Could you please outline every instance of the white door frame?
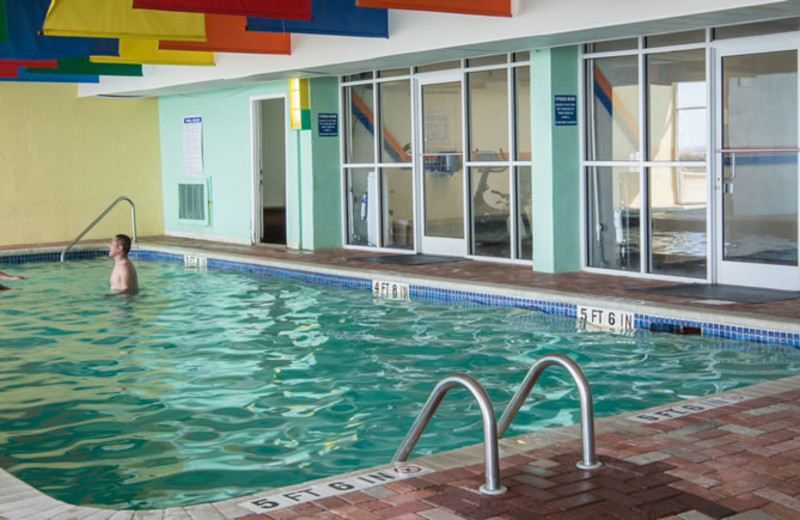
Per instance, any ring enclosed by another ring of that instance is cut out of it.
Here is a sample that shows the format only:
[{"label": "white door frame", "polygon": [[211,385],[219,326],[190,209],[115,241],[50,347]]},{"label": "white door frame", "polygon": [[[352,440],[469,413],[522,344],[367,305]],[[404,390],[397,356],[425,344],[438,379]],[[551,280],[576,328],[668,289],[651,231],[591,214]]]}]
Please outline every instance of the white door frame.
[{"label": "white door frame", "polygon": [[[416,235],[419,239],[416,245],[417,252],[429,254],[466,257],[468,252],[469,228],[468,181],[468,172],[466,166],[466,155],[468,151],[466,140],[468,118],[467,120],[465,100],[465,84],[463,71],[459,69],[439,71],[416,75],[414,82],[415,96],[417,100],[415,110],[415,121],[417,141],[414,155],[415,183],[418,188],[415,190],[416,222]],[[426,222],[425,203],[424,164],[423,158],[424,148],[423,114],[424,108],[423,104],[422,87],[427,85],[458,82],[461,87],[461,97],[460,101],[462,124],[461,144],[462,148],[462,158],[461,162],[463,178],[462,186],[463,228],[463,239],[454,238],[430,237],[425,235]]]},{"label": "white door frame", "polygon": [[[715,41],[712,45],[713,67],[713,86],[712,119],[714,142],[712,153],[713,182],[711,192],[713,239],[713,279],[714,283],[791,290],[800,290],[800,267],[724,261],[723,206],[722,201],[724,185],[723,181],[722,136],[722,61],[724,57],[741,55],[798,50],[797,35],[793,33],[786,35],[768,36]],[[798,118],[798,128],[800,131],[800,118]],[[800,202],[800,188],[797,198]]]},{"label": "white door frame", "polygon": [[[286,93],[277,93],[277,94],[254,96],[250,96],[250,121],[251,191],[251,245],[260,244],[263,225],[263,206],[261,180],[261,162],[262,158],[261,139],[262,130],[261,125],[261,101],[275,99],[282,99],[285,113],[288,101]],[[284,154],[287,160],[286,164],[289,165],[288,158],[289,154],[288,139],[286,139]],[[286,182],[286,191],[287,215],[288,213],[288,206],[291,202],[288,196],[288,182]],[[285,121],[288,121],[288,115],[285,115]]]}]

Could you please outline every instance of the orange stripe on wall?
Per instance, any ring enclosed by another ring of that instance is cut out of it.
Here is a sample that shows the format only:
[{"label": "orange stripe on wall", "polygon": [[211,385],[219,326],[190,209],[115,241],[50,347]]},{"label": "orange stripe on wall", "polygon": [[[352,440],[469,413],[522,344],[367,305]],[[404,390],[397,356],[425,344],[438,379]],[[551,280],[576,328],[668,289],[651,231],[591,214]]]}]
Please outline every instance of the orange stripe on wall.
[{"label": "orange stripe on wall", "polygon": [[291,33],[275,33],[255,31],[246,31],[247,17],[241,16],[205,14],[205,23],[207,42],[164,41],[159,41],[159,49],[168,50],[203,51],[210,51],[240,53],[278,54],[291,55]]},{"label": "orange stripe on wall", "polygon": [[511,0],[356,0],[356,6],[428,11],[445,12],[453,13],[511,17]]}]

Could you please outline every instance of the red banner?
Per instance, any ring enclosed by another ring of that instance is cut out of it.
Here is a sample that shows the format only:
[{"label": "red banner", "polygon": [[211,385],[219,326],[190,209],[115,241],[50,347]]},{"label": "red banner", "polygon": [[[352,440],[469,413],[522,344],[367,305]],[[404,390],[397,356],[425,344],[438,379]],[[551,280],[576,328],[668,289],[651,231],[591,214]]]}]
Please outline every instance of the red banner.
[{"label": "red banner", "polygon": [[311,16],[310,0],[133,0],[133,7],[138,8],[173,11],[220,14],[303,20],[309,20]]},{"label": "red banner", "polygon": [[360,7],[370,7],[441,12],[511,17],[511,0],[356,0],[356,5]]},{"label": "red banner", "polygon": [[291,54],[291,35],[287,33],[278,33],[246,31],[247,18],[243,16],[235,16],[207,14],[205,16],[207,42],[159,41],[159,49],[170,50],[203,51],[241,53],[278,54]]}]

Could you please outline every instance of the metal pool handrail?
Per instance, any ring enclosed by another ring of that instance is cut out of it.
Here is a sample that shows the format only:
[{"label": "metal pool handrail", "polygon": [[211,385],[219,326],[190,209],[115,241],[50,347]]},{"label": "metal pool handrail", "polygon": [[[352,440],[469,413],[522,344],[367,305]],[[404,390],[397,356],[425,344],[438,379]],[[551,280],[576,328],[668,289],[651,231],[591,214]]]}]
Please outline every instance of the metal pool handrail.
[{"label": "metal pool handrail", "polygon": [[597,469],[603,464],[596,460],[595,450],[593,406],[591,390],[584,374],[578,365],[570,358],[562,354],[549,354],[539,358],[532,366],[517,392],[507,406],[500,419],[498,427],[499,436],[502,438],[543,371],[548,367],[554,365],[560,365],[566,369],[572,377],[578,388],[580,398],[581,416],[581,428],[583,451],[583,460],[577,463],[577,467],[584,469]]},{"label": "metal pool handrail", "polygon": [[497,428],[494,410],[488,395],[480,384],[474,379],[464,374],[455,373],[445,377],[436,385],[411,428],[392,459],[393,462],[406,461],[413,449],[445,395],[449,390],[456,386],[463,386],[472,393],[480,407],[484,429],[485,471],[485,484],[481,485],[479,489],[482,493],[492,495],[500,495],[508,490],[499,483],[499,458]]},{"label": "metal pool handrail", "polygon": [[61,251],[60,261],[63,263],[65,259],[67,252],[87,233],[119,203],[124,200],[130,203],[131,209],[132,231],[132,242],[134,245],[137,241],[136,224],[136,214],[134,202],[128,197],[124,196],[121,196],[113,202],[93,221],[67,246]]}]

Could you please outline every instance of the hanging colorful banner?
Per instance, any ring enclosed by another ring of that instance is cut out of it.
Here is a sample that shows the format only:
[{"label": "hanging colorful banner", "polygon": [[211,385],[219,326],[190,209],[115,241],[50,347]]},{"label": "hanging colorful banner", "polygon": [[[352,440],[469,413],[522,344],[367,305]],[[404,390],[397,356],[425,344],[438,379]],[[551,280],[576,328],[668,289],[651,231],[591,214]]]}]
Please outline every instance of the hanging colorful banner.
[{"label": "hanging colorful banner", "polygon": [[0,42],[4,42],[7,41],[7,23],[6,4],[6,0],[0,0]]},{"label": "hanging colorful banner", "polygon": [[19,67],[11,65],[4,64],[0,64],[0,78],[14,78],[18,77],[18,73]]},{"label": "hanging colorful banner", "polygon": [[48,69],[37,66],[27,66],[24,72],[47,74],[67,74],[98,75],[138,77],[143,75],[141,65],[123,64],[115,64],[91,63],[89,57],[78,57],[76,58],[65,58],[57,60],[53,60],[53,68]]},{"label": "hanging colorful banner", "polygon": [[89,60],[93,63],[138,64],[196,65],[214,66],[214,54],[210,52],[163,50],[158,48],[159,40],[145,39],[125,38],[119,40],[119,56],[91,56]]},{"label": "hanging colorful banner", "polygon": [[188,12],[221,14],[304,20],[309,20],[311,16],[311,0],[133,0],[133,8],[139,8]]},{"label": "hanging colorful banner", "polygon": [[35,82],[58,83],[99,83],[99,76],[81,75],[57,74],[46,74],[32,73],[26,72],[24,69],[19,71],[18,76],[14,78],[0,78],[0,81],[12,81]]},{"label": "hanging colorful banner", "polygon": [[258,31],[319,34],[388,38],[388,15],[385,9],[364,8],[356,6],[353,0],[315,0],[311,6],[311,20],[306,21],[271,18],[248,17],[247,30]]},{"label": "hanging colorful banner", "polygon": [[370,7],[443,12],[495,16],[512,16],[511,7],[511,0],[356,0],[356,5],[360,7]]},{"label": "hanging colorful banner", "polygon": [[57,36],[129,37],[195,41],[205,41],[205,29],[204,18],[202,14],[133,9],[130,0],[52,0],[41,31],[46,35]]},{"label": "hanging colorful banner", "polygon": [[26,60],[4,59],[0,59],[0,66],[15,67],[38,67],[52,69],[56,68],[58,64],[58,60]]},{"label": "hanging colorful banner", "polygon": [[205,18],[207,41],[202,42],[160,41],[159,49],[173,50],[231,52],[236,53],[287,54],[291,54],[291,35],[287,33],[273,33],[253,31],[246,31],[247,18],[242,16],[206,14]]},{"label": "hanging colorful banner", "polygon": [[118,52],[118,43],[116,39],[87,38],[71,38],[44,36],[40,32],[51,0],[5,0],[6,6],[8,37],[7,41],[0,43],[0,58],[17,59],[54,59],[66,57],[97,55],[111,55],[116,56]]}]

